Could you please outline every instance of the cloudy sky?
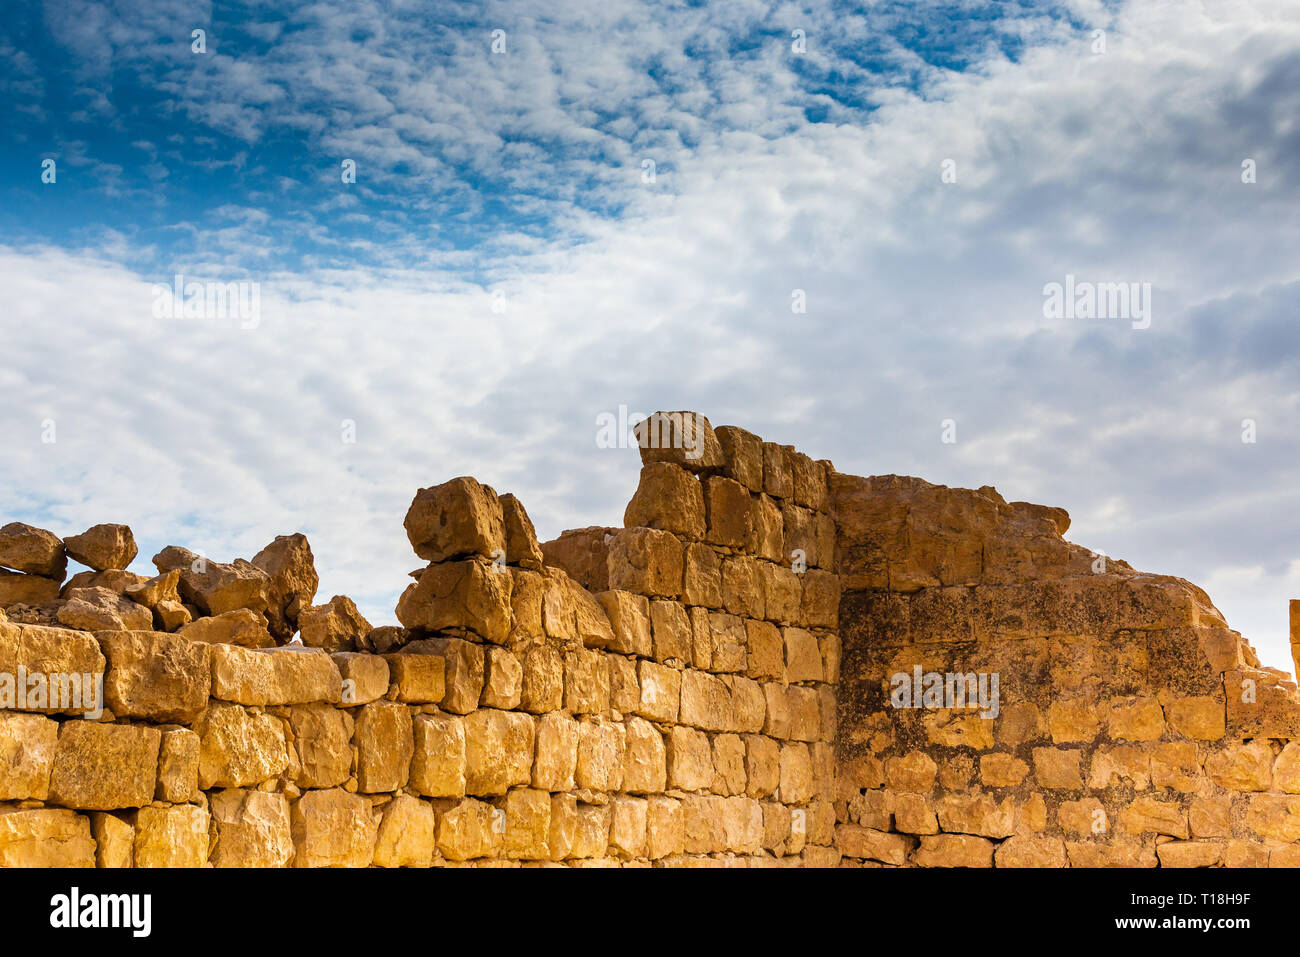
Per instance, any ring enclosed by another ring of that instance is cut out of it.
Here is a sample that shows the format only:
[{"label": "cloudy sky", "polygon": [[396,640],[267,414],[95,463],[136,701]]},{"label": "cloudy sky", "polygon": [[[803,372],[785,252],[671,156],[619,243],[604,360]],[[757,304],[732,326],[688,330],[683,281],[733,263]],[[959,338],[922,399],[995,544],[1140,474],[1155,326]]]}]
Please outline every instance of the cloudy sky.
[{"label": "cloudy sky", "polygon": [[[8,10],[0,30],[0,273],[6,290],[0,320],[0,516],[72,534],[95,522],[128,522],[141,542],[140,572],[161,545],[178,543],[222,560],[252,554],[277,533],[307,532],[327,596],[349,593],[375,623],[387,622],[414,558],[401,527],[414,490],[466,473],[521,497],[544,538],[583,524],[618,524],[640,467],[636,450],[597,447],[600,414],[691,408],[833,461],[845,473],[903,473],[1068,508],[1073,542],[1202,584],[1269,664],[1290,668],[1286,601],[1300,593],[1300,8],[1291,0],[1204,2],[691,3],[389,3],[219,4],[173,0],[51,0]],[[1150,320],[1044,316],[1045,285],[1075,282],[1150,284]],[[159,314],[160,288],[185,282],[258,283],[256,318]]]}]

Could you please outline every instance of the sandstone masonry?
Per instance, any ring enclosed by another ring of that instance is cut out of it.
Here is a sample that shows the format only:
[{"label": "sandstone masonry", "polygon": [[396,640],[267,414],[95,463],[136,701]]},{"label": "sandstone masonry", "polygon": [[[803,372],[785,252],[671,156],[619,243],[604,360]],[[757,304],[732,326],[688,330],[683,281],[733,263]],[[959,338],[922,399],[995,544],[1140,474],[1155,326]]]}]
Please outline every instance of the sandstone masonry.
[{"label": "sandstone masonry", "polygon": [[[586,527],[540,544],[521,502],[464,476],[418,492],[404,521],[411,547],[424,562],[396,605],[400,626],[371,627],[344,595],[317,605],[314,559],[303,535],[281,536],[251,559],[219,564],[173,546],[157,554],[153,579],[124,571],[137,552],[129,527],[102,524],[68,540],[17,522],[0,529],[0,695],[4,675],[91,676],[103,682],[103,714],[88,719],[53,694],[11,696],[0,711],[0,864],[7,866],[385,866],[1289,866],[1300,859],[1300,701],[1288,674],[1264,667],[1196,586],[1142,573],[1066,542],[1066,512],[895,476],[859,478],[735,427],[713,428],[701,415],[670,413],[660,435],[688,435],[681,447],[642,448],[642,473],[621,528]],[[895,674],[997,674],[997,716],[975,706],[895,708],[889,695]],[[92,568],[65,582],[67,555]]]}]

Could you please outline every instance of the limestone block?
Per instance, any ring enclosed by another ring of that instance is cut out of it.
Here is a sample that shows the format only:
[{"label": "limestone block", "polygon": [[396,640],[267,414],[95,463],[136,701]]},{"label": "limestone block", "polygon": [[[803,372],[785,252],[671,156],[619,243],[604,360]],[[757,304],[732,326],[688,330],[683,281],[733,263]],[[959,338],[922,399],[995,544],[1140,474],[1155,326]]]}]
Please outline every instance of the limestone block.
[{"label": "limestone block", "polygon": [[282,868],[289,865],[295,851],[291,828],[290,804],[285,794],[241,789],[228,789],[214,792],[209,799],[209,811],[216,836],[211,855],[212,867]]},{"label": "limestone block", "polygon": [[150,727],[72,720],[61,723],[50,777],[48,799],[50,803],[78,809],[106,810],[144,806],[153,800],[157,775],[161,736],[159,730]]},{"label": "limestone block", "polygon": [[436,846],[436,816],[432,805],[406,794],[399,794],[381,808],[374,853],[374,865],[382,867],[430,867]]},{"label": "limestone block", "polygon": [[430,715],[420,714],[413,718],[414,751],[410,774],[410,785],[422,795],[438,798],[460,798],[466,794],[466,736],[464,720],[458,716]]},{"label": "limestone block", "polygon": [[210,816],[207,808],[189,804],[162,805],[156,804],[143,807],[135,814],[135,836],[133,850],[134,866],[140,868],[202,868],[208,864]]},{"label": "limestone block", "polygon": [[206,791],[215,787],[245,787],[258,785],[278,776],[288,768],[289,762],[284,726],[281,720],[271,715],[253,711],[238,705],[213,702],[195,725],[195,730],[200,736],[199,765],[199,786]]},{"label": "limestone block", "polygon": [[95,867],[95,844],[92,839],[89,818],[69,810],[0,808],[0,868]]},{"label": "limestone block", "polygon": [[362,707],[356,719],[355,738],[358,753],[357,768],[358,790],[363,793],[391,792],[407,786],[414,751],[413,734],[413,723],[410,710],[403,704],[378,700]]},{"label": "limestone block", "polygon": [[466,560],[431,564],[420,575],[419,580],[406,588],[399,600],[396,611],[397,618],[405,628],[428,632],[451,631],[470,632],[494,643],[504,643],[510,632],[512,578],[508,568],[477,560]]},{"label": "limestone block", "polygon": [[339,788],[307,791],[291,805],[291,829],[295,848],[294,867],[368,867],[372,862],[377,838],[378,822],[368,800]]},{"label": "limestone block", "polygon": [[388,674],[395,693],[395,700],[405,703],[441,703],[446,695],[445,677],[446,661],[441,655],[392,653],[382,656],[388,667]]},{"label": "limestone block", "polygon": [[407,513],[404,524],[410,542],[417,555],[426,561],[437,562],[474,555],[490,559],[506,549],[506,534],[502,506],[494,490],[469,477],[459,477],[436,486],[418,491]]},{"label": "limestone block", "polygon": [[331,656],[322,650],[291,646],[269,649],[249,649],[227,644],[210,645],[212,669],[211,697],[225,701],[252,706],[289,705],[316,702],[339,702],[342,695],[341,675]]},{"label": "limestone block", "polygon": [[689,540],[700,540],[705,532],[704,494],[700,481],[688,471],[668,462],[655,462],[642,466],[639,484],[625,511],[624,524],[628,527],[642,526],[669,531]]},{"label": "limestone block", "polygon": [[390,682],[390,668],[386,658],[375,654],[348,652],[332,653],[331,658],[340,673],[341,681],[340,701],[345,706],[363,705],[384,696],[388,690]]},{"label": "limestone block", "polygon": [[528,784],[531,780],[534,752],[534,718],[527,714],[489,709],[479,709],[463,718],[466,744],[466,792],[474,796],[488,796],[504,794],[512,787]]},{"label": "limestone block", "polygon": [[46,800],[58,742],[59,724],[43,715],[0,712],[0,801]]},{"label": "limestone block", "polygon": [[106,703],[115,716],[141,718],[157,722],[191,723],[207,705],[212,683],[212,673],[208,645],[154,631],[100,632],[96,637],[107,660],[104,688]]}]

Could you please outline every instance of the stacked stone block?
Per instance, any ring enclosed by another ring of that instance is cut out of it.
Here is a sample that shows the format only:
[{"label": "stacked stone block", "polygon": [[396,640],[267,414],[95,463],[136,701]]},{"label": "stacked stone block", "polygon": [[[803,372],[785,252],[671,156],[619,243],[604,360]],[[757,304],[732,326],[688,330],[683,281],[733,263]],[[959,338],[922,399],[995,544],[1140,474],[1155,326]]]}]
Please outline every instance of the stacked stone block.
[{"label": "stacked stone block", "polygon": [[[896,476],[865,479],[835,474],[831,482],[839,539],[846,677],[839,690],[841,728],[837,844],[845,862],[870,866],[1060,867],[1132,866],[1295,866],[1300,826],[1300,702],[1288,675],[1265,667],[1196,586],[1168,576],[1147,575],[1063,540],[1069,521],[1063,510],[1005,501],[992,489],[950,489]],[[895,708],[890,699],[892,675],[922,673],[999,675],[1000,699],[997,717],[981,717],[979,708]]]}]

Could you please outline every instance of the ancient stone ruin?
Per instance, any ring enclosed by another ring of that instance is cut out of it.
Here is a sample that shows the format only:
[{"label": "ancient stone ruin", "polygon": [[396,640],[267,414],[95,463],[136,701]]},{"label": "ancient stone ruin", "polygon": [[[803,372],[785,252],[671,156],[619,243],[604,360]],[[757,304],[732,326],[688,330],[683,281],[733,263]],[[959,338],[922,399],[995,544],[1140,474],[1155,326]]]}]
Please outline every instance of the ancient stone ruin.
[{"label": "ancient stone ruin", "polygon": [[[912,478],[843,476],[828,463],[687,413],[666,413],[642,425],[642,473],[621,528],[583,528],[540,544],[521,502],[464,477],[417,492],[404,526],[422,567],[397,604],[398,626],[372,628],[344,596],[314,605],[317,577],[306,538],[282,535],[251,559],[222,564],[170,546],[152,559],[160,574],[147,579],[124,570],[137,553],[129,528],[106,524],[66,539],[17,522],[0,529],[0,674],[0,863],[9,866],[932,866],[1286,866],[1300,863],[1300,702],[1288,674],[1264,666],[1198,587],[1180,579],[1141,573],[1067,542],[1064,510],[1004,500],[993,488],[949,489]],[[94,569],[65,581],[67,555]]]}]

